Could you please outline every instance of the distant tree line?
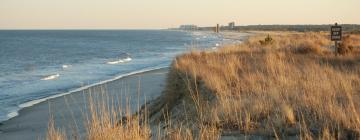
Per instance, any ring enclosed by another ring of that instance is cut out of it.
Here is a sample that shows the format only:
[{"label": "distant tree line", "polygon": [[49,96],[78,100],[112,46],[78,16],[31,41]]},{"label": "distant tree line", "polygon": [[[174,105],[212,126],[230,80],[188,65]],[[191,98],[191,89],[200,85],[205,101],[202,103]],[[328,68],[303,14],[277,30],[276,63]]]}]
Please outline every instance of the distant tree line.
[{"label": "distant tree line", "polygon": [[[329,31],[332,25],[249,25],[247,26],[236,26],[235,28],[231,29],[230,30],[227,26],[223,26],[222,25],[221,30],[227,30],[246,31],[296,31],[300,32],[313,31],[317,31],[315,32],[322,31]],[[360,33],[360,25],[356,24],[344,24],[340,26],[342,26],[344,32],[353,32]],[[199,30],[212,30],[215,28],[213,27],[199,27]]]}]

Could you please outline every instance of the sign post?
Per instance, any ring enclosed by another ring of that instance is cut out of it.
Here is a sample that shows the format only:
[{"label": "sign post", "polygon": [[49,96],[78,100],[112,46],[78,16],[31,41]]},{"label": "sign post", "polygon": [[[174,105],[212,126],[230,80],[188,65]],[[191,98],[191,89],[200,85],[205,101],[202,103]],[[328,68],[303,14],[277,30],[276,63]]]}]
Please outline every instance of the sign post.
[{"label": "sign post", "polygon": [[335,52],[336,56],[338,52],[338,41],[341,41],[342,37],[342,27],[340,26],[336,23],[335,22],[335,26],[331,26],[331,41],[335,41]]}]

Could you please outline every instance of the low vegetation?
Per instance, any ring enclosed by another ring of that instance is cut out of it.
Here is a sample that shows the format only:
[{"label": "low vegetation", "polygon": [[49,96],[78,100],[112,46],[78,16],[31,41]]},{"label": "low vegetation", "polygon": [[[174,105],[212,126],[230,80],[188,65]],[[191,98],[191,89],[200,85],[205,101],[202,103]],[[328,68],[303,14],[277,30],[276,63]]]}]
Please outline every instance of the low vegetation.
[{"label": "low vegetation", "polygon": [[[246,42],[237,46],[225,47],[215,52],[194,52],[178,57],[174,63],[174,68],[179,73],[185,74],[192,79],[190,96],[205,96],[195,100],[194,105],[197,106],[198,115],[197,124],[215,127],[223,134],[233,133],[238,134],[288,139],[292,137],[297,137],[303,139],[358,139],[360,135],[359,99],[360,83],[360,57],[358,52],[360,45],[359,36],[347,35],[338,50],[341,56],[334,56],[335,50],[326,33],[290,33],[272,33],[271,37],[264,35],[253,36]],[[209,93],[214,95],[214,99],[208,100]],[[207,88],[210,92],[202,89]]]},{"label": "low vegetation", "polygon": [[[148,104],[148,109],[141,111],[141,115],[132,116],[128,114],[125,120],[133,120],[137,123],[128,122],[124,123],[114,123],[114,120],[124,120],[116,115],[117,110],[108,110],[100,115],[94,112],[88,124],[88,139],[95,140],[100,139],[149,139],[153,138],[178,140],[235,138],[239,139],[256,138],[261,139],[265,138],[278,139],[360,139],[360,77],[360,35],[347,35],[341,44],[339,49],[335,49],[327,33],[311,32],[302,33],[294,32],[270,32],[250,37],[247,41],[239,45],[223,47],[216,51],[195,51],[180,56],[175,59],[168,76],[168,84],[160,101],[153,104]],[[63,134],[50,127],[49,139],[61,138]],[[106,110],[106,107],[100,107],[100,110]],[[155,126],[155,130],[150,126]]]},{"label": "low vegetation", "polygon": [[[77,116],[84,118],[84,126],[81,126],[86,129],[85,134],[81,134],[76,130],[65,130],[57,129],[56,125],[53,120],[54,119],[50,120],[46,140],[65,140],[69,139],[74,140],[82,139],[91,140],[146,140],[150,139],[151,135],[150,127],[146,118],[141,117],[138,115],[134,115],[131,111],[130,99],[126,99],[127,101],[126,106],[115,106],[115,100],[109,98],[104,90],[100,90],[100,91],[92,93],[93,91],[90,92],[88,107],[88,113],[84,112],[84,116]],[[122,101],[119,98],[118,101]]]}]

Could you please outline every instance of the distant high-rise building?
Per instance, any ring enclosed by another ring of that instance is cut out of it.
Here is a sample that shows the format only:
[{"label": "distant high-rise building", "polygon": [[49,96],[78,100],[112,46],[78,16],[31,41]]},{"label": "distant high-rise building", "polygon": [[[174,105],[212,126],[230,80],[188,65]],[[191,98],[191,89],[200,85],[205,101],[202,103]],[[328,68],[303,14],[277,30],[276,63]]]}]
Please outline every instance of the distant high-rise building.
[{"label": "distant high-rise building", "polygon": [[235,22],[230,22],[228,25],[229,30],[230,29],[234,29],[235,27]]},{"label": "distant high-rise building", "polygon": [[181,25],[179,28],[179,29],[184,30],[197,30],[198,28],[198,26],[194,25]]}]

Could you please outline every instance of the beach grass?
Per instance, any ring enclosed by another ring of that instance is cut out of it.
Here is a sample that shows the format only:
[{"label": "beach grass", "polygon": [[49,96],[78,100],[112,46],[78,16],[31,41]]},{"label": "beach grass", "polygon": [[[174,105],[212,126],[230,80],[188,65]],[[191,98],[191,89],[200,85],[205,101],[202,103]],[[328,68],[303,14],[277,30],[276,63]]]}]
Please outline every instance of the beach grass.
[{"label": "beach grass", "polygon": [[[53,119],[49,121],[48,131],[46,139],[49,140],[60,140],[75,139],[98,140],[148,140],[150,137],[150,131],[149,126],[147,120],[139,115],[135,115],[131,110],[130,99],[126,98],[126,107],[115,106],[115,99],[110,99],[107,95],[104,90],[97,93],[90,93],[88,105],[88,113],[78,117],[83,117],[86,132],[84,136],[82,136],[75,130],[66,131],[61,129],[56,128]],[[118,99],[119,101],[122,99]]]},{"label": "beach grass", "polygon": [[[317,33],[277,32],[257,35],[250,38],[243,44],[221,48],[215,52],[194,52],[180,56],[175,60],[173,68],[179,73],[188,76],[190,80],[185,80],[192,87],[187,94],[193,99],[198,114],[196,121],[200,127],[201,125],[216,127],[223,134],[236,134],[251,135],[285,139],[293,136],[303,139],[320,139],[324,138],[345,139],[358,139],[360,132],[359,102],[360,80],[360,61],[359,51],[360,43],[359,36],[347,35],[338,50],[345,49],[336,56],[331,42],[327,33]],[[208,99],[209,93],[213,95],[214,99]]]},{"label": "beach grass", "polygon": [[[178,140],[235,138],[240,139],[256,138],[285,139],[358,139],[360,135],[360,100],[360,35],[346,35],[344,40],[340,46],[344,51],[336,53],[332,43],[329,39],[329,34],[322,32],[269,32],[252,36],[242,44],[223,47],[216,51],[194,51],[177,57],[174,61],[168,75],[167,86],[161,98],[161,109],[157,110],[157,114],[134,115],[130,113],[118,114],[123,111],[92,102],[90,104],[91,115],[86,124],[87,130],[86,139],[94,140],[113,139],[167,139]],[[63,138],[64,134],[50,125],[48,140],[57,140]],[[153,124],[160,125],[155,127],[158,132],[157,136],[151,135],[151,128]],[[155,112],[150,105],[145,111]]]}]

